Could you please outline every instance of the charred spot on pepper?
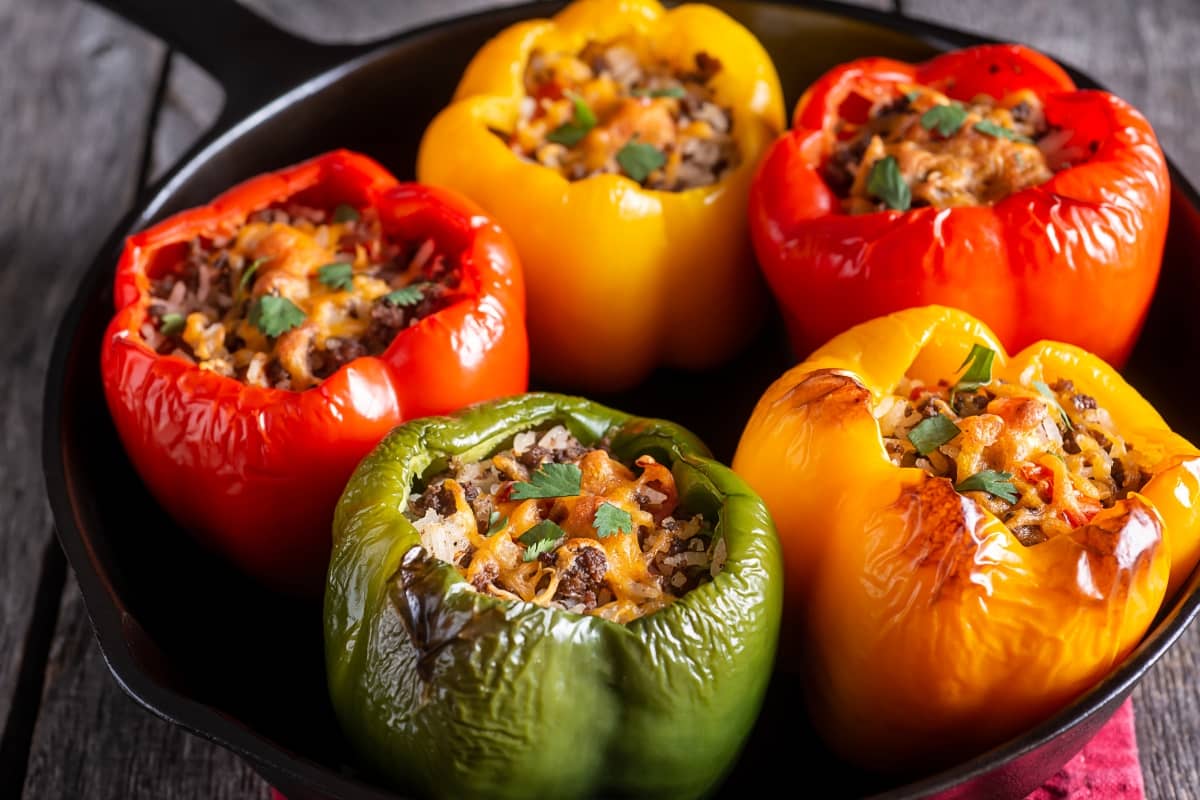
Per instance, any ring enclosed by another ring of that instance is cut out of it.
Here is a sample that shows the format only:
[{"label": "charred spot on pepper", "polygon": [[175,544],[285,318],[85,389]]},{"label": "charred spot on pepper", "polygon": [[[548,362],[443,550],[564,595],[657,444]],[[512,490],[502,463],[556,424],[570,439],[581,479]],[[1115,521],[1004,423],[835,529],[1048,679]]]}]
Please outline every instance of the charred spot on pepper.
[{"label": "charred spot on pepper", "polygon": [[1156,551],[1163,546],[1163,531],[1160,518],[1136,497],[1131,497],[1121,503],[1118,513],[1106,513],[1071,534],[1071,539],[1081,548],[1075,571],[1077,585],[1081,590],[1098,600],[1118,599],[1128,594],[1136,575],[1149,569]]},{"label": "charred spot on pepper", "polygon": [[934,599],[938,599],[947,591],[968,589],[974,557],[980,545],[979,530],[986,520],[969,499],[955,491],[949,480],[923,475],[917,482],[904,485],[894,503],[887,509],[888,513],[896,513],[903,519],[906,536],[900,547],[908,558],[904,561],[925,568],[931,567],[935,570]]}]

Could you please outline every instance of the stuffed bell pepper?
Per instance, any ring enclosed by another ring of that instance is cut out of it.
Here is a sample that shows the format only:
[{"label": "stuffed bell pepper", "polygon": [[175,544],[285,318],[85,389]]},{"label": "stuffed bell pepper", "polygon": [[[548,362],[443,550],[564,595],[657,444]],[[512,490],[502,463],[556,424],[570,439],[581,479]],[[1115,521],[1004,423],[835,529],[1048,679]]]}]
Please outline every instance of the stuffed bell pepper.
[{"label": "stuffed bell pepper", "polygon": [[347,478],[362,457],[402,420],[450,410],[475,401],[523,390],[528,379],[521,276],[515,251],[507,236],[468,202],[447,191],[398,181],[366,156],[339,151],[239,184],[209,205],[181,213],[129,238],[117,269],[114,296],[117,312],[105,335],[101,356],[103,384],[111,414],[129,457],[157,500],[183,526],[257,578],[288,591],[319,591],[326,570],[333,509]]},{"label": "stuffed bell pepper", "polygon": [[750,224],[757,256],[787,321],[794,349],[801,356],[856,323],[899,309],[935,303],[966,309],[989,325],[1006,347],[1016,350],[1044,338],[1075,343],[1118,367],[1127,359],[1143,321],[1158,277],[1168,215],[1169,182],[1165,160],[1146,118],[1107,91],[1077,89],[1068,75],[1048,58],[1020,45],[989,45],[955,51],[916,65],[871,57],[836,67],[807,89],[795,109],[793,127],[765,155],[750,194]]},{"label": "stuffed bell pepper", "polygon": [[399,427],[358,467],[337,508],[325,610],[327,670],[333,705],[359,755],[399,786],[427,797],[560,798],[591,796],[699,797],[711,789],[728,770],[756,719],[773,665],[782,596],[778,542],[764,505],[732,471],[714,461],[694,435],[666,421],[635,418],[575,397],[529,394],[473,406],[451,417],[416,420]]},{"label": "stuffed bell pepper", "polygon": [[795,647],[780,661],[803,678],[813,723],[843,758],[881,771],[918,771],[952,763],[980,752],[1048,716],[1092,686],[1134,649],[1164,602],[1180,587],[1200,555],[1200,451],[1172,431],[1150,405],[1105,362],[1074,346],[1042,341],[1010,357],[989,327],[963,312],[937,306],[906,310],[859,325],[832,340],[773,384],[759,402],[742,436],[733,467],[765,500],[779,529],[786,570],[785,626]]},{"label": "stuffed bell pepper", "polygon": [[427,128],[419,153],[417,175],[423,181],[460,190],[494,216],[514,238],[520,250],[528,282],[529,322],[534,374],[557,383],[607,392],[633,386],[658,365],[703,369],[729,358],[747,341],[761,320],[766,297],[753,260],[744,207],[755,164],[783,126],[782,94],[771,60],[751,33],[716,8],[691,3],[666,11],[654,0],[577,0],[551,19],[524,22],[507,29],[482,47],[467,69],[453,101]]}]

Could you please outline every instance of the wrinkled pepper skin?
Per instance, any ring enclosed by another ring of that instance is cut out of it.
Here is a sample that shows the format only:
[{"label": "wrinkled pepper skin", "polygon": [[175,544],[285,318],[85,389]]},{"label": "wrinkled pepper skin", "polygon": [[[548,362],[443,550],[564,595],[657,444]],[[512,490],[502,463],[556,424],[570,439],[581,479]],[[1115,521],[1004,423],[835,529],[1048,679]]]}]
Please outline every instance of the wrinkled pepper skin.
[{"label": "wrinkled pepper skin", "polygon": [[[938,303],[961,308],[984,320],[1011,351],[1044,339],[1072,342],[1120,368],[1128,357],[1146,315],[1159,273],[1168,217],[1170,188],[1165,159],[1148,121],[1131,106],[1107,92],[1077,89],[1065,71],[1043,55],[1018,45],[990,45],[959,50],[916,65],[880,58],[861,59],[832,69],[805,92],[795,109],[792,129],[777,140],[762,161],[749,197],[750,226],[758,259],[785,316],[794,350],[800,357],[855,324],[900,309]],[[871,102],[900,95],[903,83],[933,85],[955,100],[968,101],[979,93],[997,97],[1028,87],[1043,101],[1048,125],[1072,132],[1068,145],[1083,155],[1043,184],[1014,193],[991,206],[894,210],[848,216],[822,174],[842,118],[860,122]]]},{"label": "wrinkled pepper skin", "polygon": [[[411,421],[393,432],[358,468],[339,503],[334,522],[334,547],[325,602],[325,643],[330,693],[340,722],[361,756],[401,787],[430,797],[561,798],[592,796],[697,797],[711,788],[730,766],[755,721],[773,666],[782,596],[778,543],[767,510],[739,477],[710,458],[702,442],[669,422],[632,417],[581,399],[549,394],[531,394],[477,405],[454,416]],[[703,511],[726,539],[729,554],[722,573],[663,609],[626,625],[476,593],[451,565],[427,557],[415,529],[402,514],[414,480],[441,470],[453,454],[467,461],[488,456],[518,431],[551,421],[564,424],[586,445],[610,434],[612,451],[624,460],[646,452],[673,468],[683,507]]]},{"label": "wrinkled pepper skin", "polygon": [[[688,4],[666,12],[655,0],[577,0],[552,19],[528,21],[509,28],[487,43],[468,66],[451,105],[439,114],[426,131],[419,150],[417,173],[421,181],[456,189],[476,201],[512,235],[520,251],[528,284],[529,324],[534,374],[558,385],[608,392],[633,387],[659,365],[699,370],[723,362],[740,350],[759,326],[768,300],[753,258],[744,208],[755,164],[785,123],[779,80],[767,52],[747,30],[714,7]],[[492,130],[512,130],[518,115],[526,63],[534,49],[577,51],[590,40],[604,41],[631,33],[647,39],[654,53],[671,62],[689,64],[696,51],[707,51],[724,65],[713,82],[719,104],[733,111],[733,134],[741,151],[742,163],[713,185],[676,193],[644,189],[627,177],[607,174],[570,182],[555,171],[519,157]]]},{"label": "wrinkled pepper skin", "polygon": [[[179,523],[252,576],[282,591],[319,595],[327,567],[334,505],[354,467],[392,428],[407,419],[451,410],[475,401],[525,390],[528,369],[520,265],[511,240],[471,204],[445,190],[398,182],[372,159],[338,150],[281,171],[256,177],[226,192],[209,205],[186,211],[128,238],[117,269],[114,293],[116,313],[102,341],[101,370],[108,405],[127,454],[155,498]],[[432,237],[460,261],[464,298],[399,333],[382,356],[357,358],[311,389],[301,392],[253,387],[179,359],[155,354],[139,334],[150,302],[150,281],[173,264],[190,238],[231,230],[253,212],[290,198],[330,209],[340,203],[377,207],[386,234],[407,238]]]},{"label": "wrinkled pepper skin", "polygon": [[[1074,346],[1042,341],[1008,357],[991,329],[962,311],[924,306],[869,321],[832,340],[774,383],[761,398],[741,438],[733,467],[765,500],[779,530],[786,570],[785,629],[782,668],[802,677],[814,724],[837,752],[852,762],[887,772],[936,768],[978,753],[1054,712],[1099,680],[1136,646],[1165,599],[1181,586],[1200,554],[1200,451],[1172,431],[1148,403],[1106,363]],[[996,350],[995,377],[1012,380],[1033,364],[1045,368],[1045,375],[1070,379],[1108,411],[1127,441],[1159,461],[1143,490],[1097,515],[1091,523],[1038,545],[1026,548],[996,517],[942,479],[888,460],[872,408],[907,373],[928,382],[954,374],[974,342]]]}]

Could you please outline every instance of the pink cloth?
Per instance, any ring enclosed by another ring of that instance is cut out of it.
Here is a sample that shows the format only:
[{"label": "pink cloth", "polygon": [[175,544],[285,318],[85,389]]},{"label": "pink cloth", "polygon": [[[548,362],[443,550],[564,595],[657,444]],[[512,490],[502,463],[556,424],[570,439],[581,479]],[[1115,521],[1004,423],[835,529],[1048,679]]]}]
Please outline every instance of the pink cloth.
[{"label": "pink cloth", "polygon": [[[1138,753],[1132,704],[1128,699],[1091,741],[1055,775],[1041,787],[1029,795],[1025,800],[1144,800],[1144,788]],[[271,800],[287,800],[279,791],[272,790]]]}]

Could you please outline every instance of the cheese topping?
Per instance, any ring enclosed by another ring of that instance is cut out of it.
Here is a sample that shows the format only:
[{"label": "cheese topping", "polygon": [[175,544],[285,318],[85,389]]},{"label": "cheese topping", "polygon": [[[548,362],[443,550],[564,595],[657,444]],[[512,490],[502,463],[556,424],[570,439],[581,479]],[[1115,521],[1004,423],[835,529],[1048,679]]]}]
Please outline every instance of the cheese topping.
[{"label": "cheese topping", "polygon": [[410,502],[409,514],[427,551],[455,567],[476,590],[497,597],[595,615],[620,624],[650,614],[718,574],[724,562],[724,544],[701,515],[680,516],[672,471],[646,454],[635,460],[636,473],[601,447],[585,448],[560,425],[546,431],[518,433],[511,447],[482,462],[451,465],[450,471],[430,481],[424,491]]}]

